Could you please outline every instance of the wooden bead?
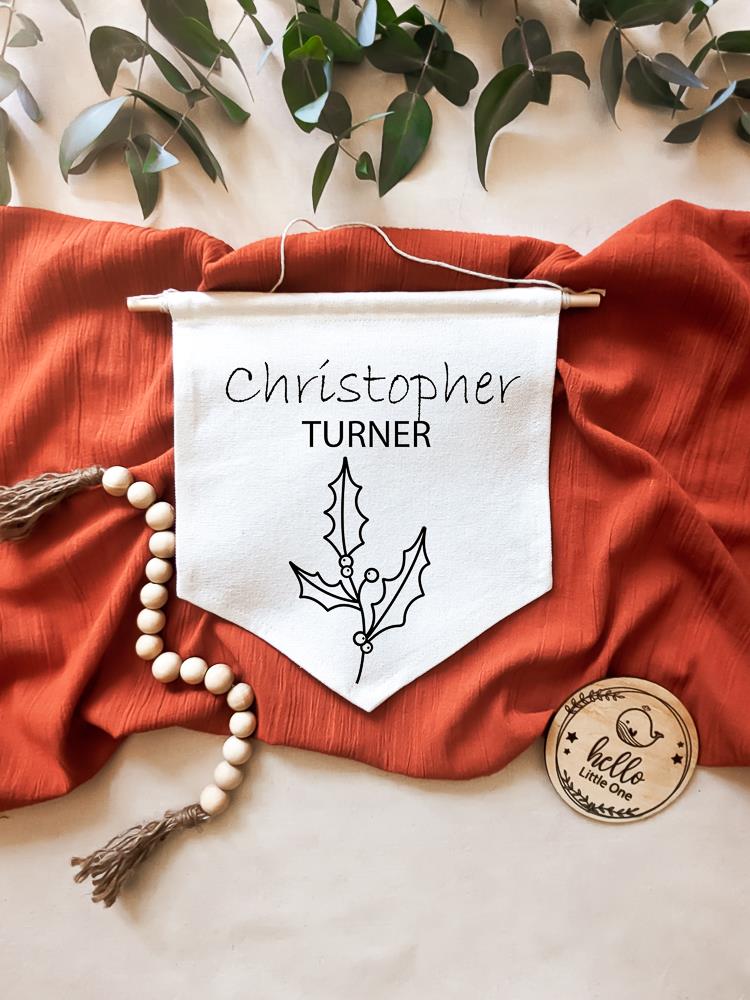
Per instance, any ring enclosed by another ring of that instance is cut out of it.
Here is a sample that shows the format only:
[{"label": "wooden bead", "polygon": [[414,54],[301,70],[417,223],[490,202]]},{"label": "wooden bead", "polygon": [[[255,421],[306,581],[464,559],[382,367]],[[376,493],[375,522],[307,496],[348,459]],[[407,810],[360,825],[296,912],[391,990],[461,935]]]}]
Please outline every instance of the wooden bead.
[{"label": "wooden bead", "polygon": [[156,610],[161,608],[166,604],[168,597],[168,590],[163,585],[149,582],[142,587],[140,593],[141,602],[145,608]]},{"label": "wooden bead", "polygon": [[219,763],[215,769],[214,774],[214,782],[220,788],[226,791],[230,791],[235,789],[242,783],[244,776],[244,772],[239,768],[224,760]]},{"label": "wooden bead", "polygon": [[148,661],[153,660],[163,651],[163,641],[161,637],[157,635],[148,635],[144,634],[139,636],[135,647],[137,656],[142,659]]},{"label": "wooden bead", "polygon": [[254,700],[254,693],[252,688],[248,683],[241,682],[234,685],[227,694],[227,703],[229,707],[235,711],[243,711],[250,708]]},{"label": "wooden bead", "polygon": [[207,662],[203,659],[199,657],[189,657],[183,661],[180,671],[180,675],[183,681],[192,685],[196,685],[203,682],[208,666]]},{"label": "wooden bead", "polygon": [[114,466],[105,470],[102,479],[102,486],[107,493],[113,496],[118,497],[124,496],[134,481],[134,477],[127,468],[120,466]]},{"label": "wooden bead", "polygon": [[146,575],[149,581],[159,584],[164,584],[170,580],[174,571],[173,565],[169,562],[163,559],[154,557],[149,560],[146,565]]},{"label": "wooden bead", "polygon": [[147,634],[155,634],[161,631],[164,627],[166,620],[165,614],[162,611],[145,608],[139,612],[137,619],[137,624],[140,631]]},{"label": "wooden bead", "polygon": [[134,508],[141,509],[146,509],[156,502],[156,493],[152,485],[142,481],[135,481],[127,490],[127,498],[129,502]]},{"label": "wooden bead", "polygon": [[240,766],[250,759],[252,755],[253,749],[252,743],[234,736],[230,736],[223,744],[222,753],[225,760],[229,763],[235,766]]},{"label": "wooden bead", "polygon": [[209,667],[206,673],[204,680],[205,687],[212,693],[216,695],[220,695],[225,693],[229,690],[233,683],[234,678],[232,670],[227,664],[218,663]]},{"label": "wooden bead", "polygon": [[242,712],[236,712],[230,717],[229,724],[230,732],[235,736],[241,738],[246,738],[252,735],[256,727],[257,722],[255,714],[246,710]]},{"label": "wooden bead", "polygon": [[151,505],[146,512],[145,517],[146,522],[149,527],[156,531],[161,531],[169,529],[173,527],[175,519],[175,514],[173,506],[164,500]]},{"label": "wooden bead", "polygon": [[174,652],[163,652],[155,658],[152,664],[152,673],[155,679],[163,683],[169,683],[177,679],[180,674],[180,670],[182,662],[181,656]]},{"label": "wooden bead", "polygon": [[175,551],[175,534],[171,531],[156,531],[149,539],[149,549],[153,556],[163,559],[168,559],[174,557]]},{"label": "wooden bead", "polygon": [[229,804],[230,798],[226,791],[213,784],[209,784],[200,792],[199,803],[204,812],[211,816],[216,816],[223,812]]}]

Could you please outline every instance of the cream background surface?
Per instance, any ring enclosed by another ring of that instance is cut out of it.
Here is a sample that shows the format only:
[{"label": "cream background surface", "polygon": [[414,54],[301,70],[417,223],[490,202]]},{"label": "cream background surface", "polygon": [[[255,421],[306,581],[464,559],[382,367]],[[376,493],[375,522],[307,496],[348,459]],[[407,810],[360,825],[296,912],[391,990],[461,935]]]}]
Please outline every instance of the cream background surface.
[{"label": "cream background surface", "polygon": [[[540,743],[495,777],[464,783],[410,781],[346,761],[261,746],[230,812],[213,826],[168,844],[113,910],[91,906],[85,888],[73,885],[67,858],[87,851],[133,822],[195,799],[219,756],[220,738],[173,730],[131,738],[99,776],[64,799],[14,812],[0,821],[0,978],[4,1000],[36,997],[130,1000],[135,997],[300,1000],[501,998],[505,1000],[633,1000],[739,1000],[750,995],[747,834],[750,811],[750,772],[701,768],[678,804],[649,821],[615,830],[580,818],[562,804],[545,778]],[[356,218],[387,224],[530,234],[588,249],[639,214],[674,196],[713,206],[748,209],[747,148],[736,140],[726,119],[707,124],[706,141],[687,149],[660,144],[669,119],[623,103],[620,132],[607,122],[596,84],[588,97],[579,82],[556,81],[551,108],[534,107],[497,143],[489,172],[489,195],[477,183],[471,145],[471,113],[434,99],[435,125],[430,153],[413,177],[381,201],[339,162],[317,217],[324,224]],[[235,245],[278,232],[290,217],[310,214],[309,185],[316,150],[325,140],[301,135],[282,110],[275,65],[253,80],[254,118],[234,135],[204,103],[199,122],[216,141],[231,193],[216,188],[189,162],[165,178],[165,198],[151,222],[156,226],[195,225]],[[49,40],[35,51],[20,53],[30,85],[48,114],[42,127],[22,122],[14,140],[16,202],[95,218],[140,221],[128,178],[113,162],[66,187],[56,169],[56,146],[65,123],[99,94],[78,24],[50,0],[23,0]],[[483,81],[494,71],[500,39],[511,22],[511,4],[503,2],[481,22],[456,0],[445,17],[460,47],[478,58]],[[583,43],[590,71],[595,69],[603,31],[576,24],[565,3],[523,3],[527,15],[544,9],[557,48]],[[89,27],[106,22],[141,30],[139,5],[79,0]],[[397,87],[367,73],[353,100],[361,116],[383,109]],[[715,13],[716,28],[750,27],[743,0],[724,0]],[[216,0],[216,25],[227,33],[235,21],[235,5]],[[259,44],[244,31],[236,47],[251,67]],[[276,32],[287,10],[270,3],[269,26]],[[226,88],[239,97],[242,85],[227,71]],[[6,103],[16,124],[21,116],[12,99]]]}]

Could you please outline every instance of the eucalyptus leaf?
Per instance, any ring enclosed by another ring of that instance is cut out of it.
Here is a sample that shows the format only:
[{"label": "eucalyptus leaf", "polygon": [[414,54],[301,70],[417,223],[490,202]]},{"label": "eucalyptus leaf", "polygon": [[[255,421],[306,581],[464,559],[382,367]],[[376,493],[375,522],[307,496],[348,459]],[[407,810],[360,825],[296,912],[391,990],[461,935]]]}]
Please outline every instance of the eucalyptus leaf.
[{"label": "eucalyptus leaf", "polygon": [[332,91],[327,95],[327,99],[317,122],[317,128],[339,139],[348,137],[352,127],[352,116],[351,109],[345,97],[337,91]]},{"label": "eucalyptus leaf", "polygon": [[174,155],[151,136],[144,136],[143,138],[148,140],[148,144],[142,167],[144,173],[158,173],[179,164],[179,160]]},{"label": "eucalyptus leaf", "polygon": [[144,52],[151,57],[162,75],[173,88],[183,94],[188,95],[192,89],[191,85],[178,68],[143,39],[133,33],[114,26],[99,26],[91,32],[89,45],[92,61],[99,80],[106,93],[111,94],[120,67],[123,61],[132,63],[142,58]]},{"label": "eucalyptus leaf", "polygon": [[[514,65],[522,65],[528,68],[526,56],[523,47],[522,30],[532,63],[552,53],[552,47],[550,37],[544,24],[535,18],[523,22],[508,33],[503,42],[501,55],[504,68]],[[549,104],[551,88],[551,78],[547,75],[535,76],[535,84],[533,102],[545,105]]]},{"label": "eucalyptus leaf", "polygon": [[425,16],[421,9],[416,5],[412,5],[393,19],[393,23],[400,25],[403,24],[408,24],[420,27],[425,25]]},{"label": "eucalyptus leaf", "polygon": [[363,60],[363,50],[357,39],[346,31],[339,25],[320,14],[305,12],[299,15],[298,20],[306,32],[320,36],[326,48],[332,55],[335,62],[358,64]]},{"label": "eucalyptus leaf", "polygon": [[667,107],[674,110],[685,110],[685,106],[672,91],[668,83],[654,74],[647,60],[642,60],[634,56],[628,63],[625,76],[633,99],[639,103],[654,106]]},{"label": "eucalyptus leaf", "polygon": [[312,131],[316,125],[302,121],[295,117],[295,112],[312,103],[322,95],[328,93],[329,89],[327,78],[323,68],[324,63],[317,61],[290,61],[286,64],[282,77],[282,91],[288,107],[298,127],[307,132]]},{"label": "eucalyptus leaf", "polygon": [[[188,60],[186,60],[189,67],[199,81],[201,88],[198,92],[203,97],[210,95],[217,102],[231,122],[235,124],[242,124],[250,117],[249,113],[230,97],[212,83],[208,76],[204,75],[197,67]],[[193,98],[193,103],[197,102]]]},{"label": "eucalyptus leaf", "polygon": [[25,27],[17,30],[8,41],[8,47],[14,47],[18,48],[27,47],[32,47],[37,45],[39,41],[37,34],[30,29]]},{"label": "eucalyptus leaf", "polygon": [[[713,37],[699,50],[698,50],[691,60],[688,68],[694,73],[700,68],[709,52],[716,50],[717,42],[717,38]],[[678,86],[676,93],[676,99],[681,102],[687,88],[684,86]]]},{"label": "eucalyptus leaf", "polygon": [[[211,66],[219,51],[218,41],[213,32],[207,6],[205,0],[140,0],[156,30],[179,51],[196,60],[202,65]],[[196,21],[210,32],[210,43],[206,45],[206,35],[196,33],[195,25],[190,23]]]},{"label": "eucalyptus leaf", "polygon": [[458,107],[467,104],[471,92],[477,84],[479,79],[476,67],[469,58],[454,51],[433,54],[425,74],[441,95]]},{"label": "eucalyptus leaf", "polygon": [[719,91],[708,106],[696,117],[680,123],[671,130],[665,138],[665,142],[677,144],[694,142],[700,133],[707,117],[733,96],[735,89],[735,82],[733,81],[725,88]]},{"label": "eucalyptus leaf", "polygon": [[287,56],[288,60],[300,61],[310,59],[321,62],[325,62],[328,58],[328,51],[325,46],[321,37],[317,34],[309,37],[299,46],[290,51]]},{"label": "eucalyptus leaf", "polygon": [[733,53],[746,54],[750,53],[750,30],[738,30],[724,33],[717,38],[717,46],[722,52],[729,53]]},{"label": "eucalyptus leaf", "polygon": [[335,142],[326,148],[319,160],[314,173],[312,184],[312,200],[314,212],[316,210],[337,158],[339,147],[338,143]]},{"label": "eucalyptus leaf", "polygon": [[60,0],[61,4],[68,13],[79,21],[85,33],[85,28],[82,16],[74,0]]},{"label": "eucalyptus leaf", "polygon": [[491,79],[480,95],[475,111],[475,139],[478,173],[482,186],[486,189],[486,169],[490,148],[494,138],[499,131],[521,114],[531,101],[534,94],[534,78],[528,69],[521,65],[514,65],[503,69]]},{"label": "eucalyptus leaf", "polygon": [[377,25],[377,0],[364,0],[356,19],[356,34],[357,40],[362,47],[367,47],[373,44],[375,40]]},{"label": "eucalyptus leaf", "polygon": [[445,33],[446,29],[442,23],[425,9],[418,7],[418,9],[426,21],[434,27],[439,33]]},{"label": "eucalyptus leaf", "polygon": [[392,24],[385,29],[379,38],[370,46],[365,51],[368,61],[376,68],[384,72],[401,74],[420,71],[424,62],[424,53],[413,37],[398,25]]},{"label": "eucalyptus leaf", "polygon": [[105,151],[117,148],[124,150],[124,145],[130,131],[130,116],[126,108],[122,108],[117,114],[110,124],[104,130],[86,149],[69,170],[69,175],[80,175],[86,173]]},{"label": "eucalyptus leaf", "polygon": [[17,68],[0,57],[0,102],[15,91],[20,79],[20,75]]},{"label": "eucalyptus leaf", "polygon": [[60,144],[59,157],[60,170],[66,181],[71,168],[77,160],[111,123],[127,99],[125,95],[98,103],[85,109],[69,124],[63,133]]},{"label": "eucalyptus leaf", "polygon": [[616,109],[621,90],[623,75],[623,61],[621,36],[618,28],[613,27],[607,37],[601,53],[600,70],[601,83],[608,110],[616,125]]},{"label": "eucalyptus leaf", "polygon": [[377,113],[369,116],[352,126],[351,131],[352,133],[358,129],[372,122],[386,118],[393,112],[387,111],[382,113]]},{"label": "eucalyptus leaf", "polygon": [[17,20],[19,20],[22,25],[33,34],[37,42],[43,42],[43,37],[41,31],[33,19],[21,11],[15,10],[15,16]]},{"label": "eucalyptus leaf", "polygon": [[744,99],[750,99],[750,78],[747,78],[736,81],[735,93],[737,97]]},{"label": "eucalyptus leaf", "polygon": [[269,47],[273,44],[273,39],[272,37],[259,19],[255,16],[251,14],[250,19],[254,26],[263,44]]},{"label": "eucalyptus leaf", "polygon": [[0,108],[0,206],[8,205],[12,196],[12,188],[9,169],[8,156],[9,124],[9,119],[7,114],[3,108]]},{"label": "eucalyptus leaf", "polygon": [[[667,52],[663,52],[647,60],[654,74],[667,82],[689,88],[707,89],[706,84],[697,77],[693,71],[676,56]],[[641,56],[641,60],[649,58]]]},{"label": "eucalyptus leaf", "polygon": [[736,128],[738,136],[746,143],[750,143],[750,114],[746,111],[742,111],[738,119]]},{"label": "eucalyptus leaf", "polygon": [[328,98],[328,93],[325,92],[313,101],[294,112],[294,117],[301,122],[314,125],[318,123],[321,114]]},{"label": "eucalyptus leaf", "polygon": [[42,118],[42,113],[37,102],[29,89],[24,82],[22,78],[19,77],[16,93],[22,108],[30,120],[38,123]]},{"label": "eucalyptus leaf", "polygon": [[377,180],[374,164],[371,155],[366,150],[360,154],[355,165],[355,175],[358,179],[376,182]]},{"label": "eucalyptus leaf", "polygon": [[221,166],[209,146],[198,126],[188,118],[184,117],[178,112],[142,91],[131,89],[130,93],[138,98],[159,115],[173,127],[195,155],[200,165],[209,178],[214,181],[218,178],[226,189],[226,184]]},{"label": "eucalyptus leaf", "polygon": [[590,80],[586,72],[585,65],[582,57],[574,51],[563,51],[542,57],[535,61],[535,70],[555,75],[566,75],[574,78],[582,82],[590,88]]},{"label": "eucalyptus leaf", "polygon": [[688,28],[688,35],[692,34],[698,28],[702,25],[713,4],[712,0],[708,4],[700,1],[693,4],[692,11],[693,16],[690,21]]},{"label": "eucalyptus leaf", "polygon": [[678,23],[691,9],[694,0],[646,0],[646,2],[638,3],[628,9],[616,17],[617,25],[623,29],[667,23]]},{"label": "eucalyptus leaf", "polygon": [[194,48],[201,53],[195,57],[201,64],[211,67],[218,61],[219,57],[223,54],[222,43],[215,35],[212,29],[196,18],[187,17],[183,19],[183,30]]},{"label": "eucalyptus leaf", "polygon": [[432,114],[429,106],[423,97],[414,93],[404,92],[396,97],[388,107],[389,114],[384,120],[381,151],[379,179],[379,192],[382,197],[411,171],[423,154],[430,137],[432,126]]},{"label": "eucalyptus leaf", "polygon": [[144,173],[143,167],[151,136],[139,135],[126,141],[125,160],[130,172],[139,201],[144,219],[148,217],[153,211],[157,202],[160,188],[160,178],[158,173]]}]

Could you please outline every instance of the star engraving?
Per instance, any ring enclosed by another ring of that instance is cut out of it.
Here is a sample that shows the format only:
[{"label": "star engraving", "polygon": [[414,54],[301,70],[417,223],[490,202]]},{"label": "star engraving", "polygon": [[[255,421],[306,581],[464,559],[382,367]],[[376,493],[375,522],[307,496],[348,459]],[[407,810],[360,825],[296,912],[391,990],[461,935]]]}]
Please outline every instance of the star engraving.
[{"label": "star engraving", "polygon": [[679,741],[677,745],[678,747],[679,748],[680,748],[684,747],[684,743],[683,741]]},{"label": "star engraving", "polygon": [[675,765],[681,764],[683,762],[683,758],[680,754],[675,754],[672,758],[671,757],[672,761]]},{"label": "star engraving", "polygon": [[576,732],[569,732],[566,737],[568,741],[572,743],[576,741],[578,738]]},{"label": "star engraving", "polygon": [[565,755],[569,755],[570,753],[570,748],[565,748],[563,752],[564,752]]}]

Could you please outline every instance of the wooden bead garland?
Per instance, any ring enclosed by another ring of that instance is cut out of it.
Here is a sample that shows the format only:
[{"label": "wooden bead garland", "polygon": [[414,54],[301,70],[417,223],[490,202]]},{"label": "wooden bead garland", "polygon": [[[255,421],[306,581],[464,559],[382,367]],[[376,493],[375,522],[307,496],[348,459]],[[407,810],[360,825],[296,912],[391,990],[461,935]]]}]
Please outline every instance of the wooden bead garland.
[{"label": "wooden bead garland", "polygon": [[229,805],[231,792],[242,783],[244,775],[241,768],[251,757],[253,748],[249,740],[256,727],[256,717],[250,709],[254,702],[253,688],[245,682],[236,682],[231,666],[223,663],[208,664],[202,657],[192,656],[183,659],[177,652],[166,650],[160,633],[166,624],[166,614],[161,610],[169,600],[166,585],[173,575],[172,560],[175,554],[174,509],[168,502],[159,500],[152,484],[135,480],[126,467],[114,466],[103,471],[102,486],[109,495],[126,498],[133,508],[145,511],[145,522],[153,530],[148,542],[150,555],[145,570],[147,581],[140,590],[142,608],[136,619],[140,633],[134,645],[137,657],[151,663],[152,676],[164,685],[180,678],[189,685],[201,684],[215,696],[225,696],[232,713],[229,723],[230,735],[221,748],[223,758],[215,768],[212,781],[202,789],[197,803],[178,811],[167,812],[163,819],[135,827],[86,858],[72,859],[80,868],[75,880],[92,877],[94,884],[93,901],[103,901],[107,907],[114,902],[125,876],[145,858],[156,843],[175,830],[193,827],[222,813]]}]

